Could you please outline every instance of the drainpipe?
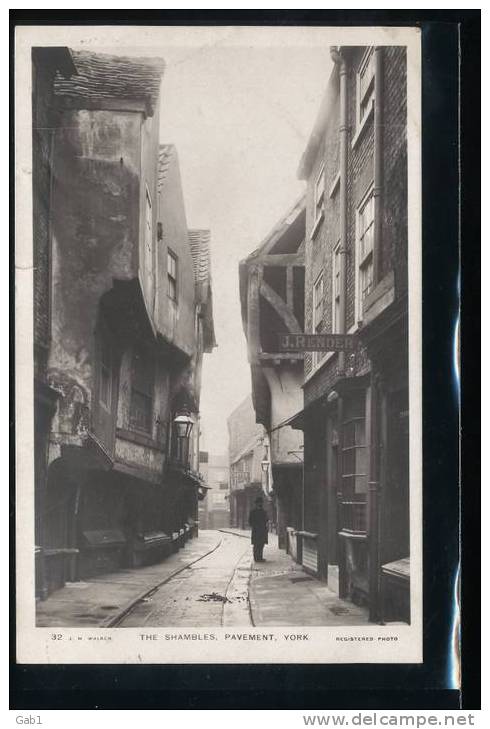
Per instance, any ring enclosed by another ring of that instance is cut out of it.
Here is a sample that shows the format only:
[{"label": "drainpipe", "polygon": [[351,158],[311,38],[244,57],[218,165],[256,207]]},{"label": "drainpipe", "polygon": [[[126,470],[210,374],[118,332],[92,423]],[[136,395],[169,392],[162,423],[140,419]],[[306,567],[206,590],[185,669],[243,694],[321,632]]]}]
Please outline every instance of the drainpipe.
[{"label": "drainpipe", "polygon": [[[347,116],[347,65],[344,57],[337,47],[331,46],[330,53],[332,60],[339,68],[340,92],[340,122],[339,126],[340,148],[340,264],[339,320],[340,334],[346,333],[346,302],[347,280],[347,186],[348,140],[349,130]],[[345,370],[345,352],[339,352],[338,368],[341,373]]]},{"label": "drainpipe", "polygon": [[[369,554],[369,612],[371,621],[377,621],[379,617],[380,528],[379,514],[381,502],[380,481],[380,407],[380,383],[374,361],[371,366],[370,407],[370,445],[368,494],[367,494]],[[382,184],[383,160],[382,149],[383,121],[383,48],[375,47],[374,140],[374,208],[373,273],[373,288],[378,284],[380,277],[382,222]]]},{"label": "drainpipe", "polygon": [[[339,128],[340,160],[340,188],[339,192],[340,202],[340,258],[339,323],[340,333],[346,333],[347,255],[347,176],[349,132],[347,113],[347,66],[345,58],[336,46],[329,48],[332,61],[339,67],[340,99]],[[337,508],[342,512],[343,491],[342,482],[343,406],[343,397],[338,397],[338,405],[339,459],[337,493]],[[347,594],[347,579],[344,554],[345,546],[342,538],[339,538],[339,596],[344,598]],[[338,358],[338,371],[341,375],[345,370],[345,352],[341,351]],[[339,523],[338,527],[342,528],[343,524]]]},{"label": "drainpipe", "polygon": [[376,47],[374,52],[375,54],[375,76],[374,99],[374,187],[373,191],[374,203],[374,228],[373,233],[374,237],[373,246],[373,288],[376,286],[380,279],[381,248],[382,230],[382,198],[383,176],[382,144],[383,140],[383,47]]}]

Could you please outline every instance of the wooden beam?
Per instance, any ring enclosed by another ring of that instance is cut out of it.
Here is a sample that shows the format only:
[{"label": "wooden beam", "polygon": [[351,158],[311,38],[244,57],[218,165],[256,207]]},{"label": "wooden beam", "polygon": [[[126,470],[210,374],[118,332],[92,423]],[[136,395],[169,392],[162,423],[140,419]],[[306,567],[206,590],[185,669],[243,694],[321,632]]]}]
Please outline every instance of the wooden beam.
[{"label": "wooden beam", "polygon": [[292,254],[266,254],[257,256],[254,262],[260,263],[260,265],[269,266],[284,266],[291,265],[304,266],[304,254],[302,250],[301,252]]},{"label": "wooden beam", "polygon": [[293,266],[288,265],[286,271],[286,276],[287,282],[286,286],[287,296],[286,303],[290,310],[293,311],[293,305],[294,301],[293,296]]},{"label": "wooden beam", "polygon": [[290,353],[273,353],[263,352],[259,354],[259,359],[264,361],[270,360],[299,361],[297,362],[303,361],[304,357],[303,353],[294,352]]},{"label": "wooden beam", "polygon": [[259,266],[255,266],[249,270],[247,296],[247,338],[250,361],[251,363],[255,362],[260,349],[260,331],[259,308],[259,294],[262,277],[262,271]]},{"label": "wooden beam", "polygon": [[269,284],[268,285],[263,279],[260,284],[260,293],[269,303],[271,305],[287,326],[290,333],[301,333],[302,330],[297,320],[292,311],[285,302]]}]

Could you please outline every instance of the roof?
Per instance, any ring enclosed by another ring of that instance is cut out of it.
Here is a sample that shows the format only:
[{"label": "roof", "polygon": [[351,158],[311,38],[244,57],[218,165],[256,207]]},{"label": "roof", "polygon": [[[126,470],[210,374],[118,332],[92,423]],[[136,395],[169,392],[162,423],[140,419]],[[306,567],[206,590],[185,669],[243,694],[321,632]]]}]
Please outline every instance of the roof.
[{"label": "roof", "polygon": [[158,192],[160,192],[166,179],[169,168],[171,163],[172,157],[176,155],[176,150],[174,144],[161,144],[159,147],[158,161],[157,184]]},{"label": "roof", "polygon": [[194,271],[194,275],[196,287],[196,300],[201,305],[201,309],[203,316],[204,332],[204,352],[210,352],[216,345],[213,316],[213,302],[211,280],[210,239],[210,231],[203,229],[193,229],[188,231],[188,238]]},{"label": "roof", "polygon": [[[254,250],[242,263],[249,261],[263,254],[271,252],[284,234],[298,221],[301,225],[300,216],[305,216],[306,210],[306,193],[303,192],[293,205],[277,222],[262,241],[257,249]],[[295,250],[299,249],[304,240],[304,219],[302,228],[297,241],[295,241]]]},{"label": "roof", "polygon": [[188,230],[188,236],[190,248],[194,269],[194,274],[196,283],[210,283],[210,231],[201,229]]},{"label": "roof", "polygon": [[59,73],[55,79],[54,88],[55,96],[68,98],[76,108],[103,108],[109,101],[125,102],[142,106],[148,116],[153,116],[159,94],[161,79],[166,65],[162,58],[150,57],[145,58],[117,56],[86,51],[72,51],[71,56],[77,73],[70,78],[65,78]]}]

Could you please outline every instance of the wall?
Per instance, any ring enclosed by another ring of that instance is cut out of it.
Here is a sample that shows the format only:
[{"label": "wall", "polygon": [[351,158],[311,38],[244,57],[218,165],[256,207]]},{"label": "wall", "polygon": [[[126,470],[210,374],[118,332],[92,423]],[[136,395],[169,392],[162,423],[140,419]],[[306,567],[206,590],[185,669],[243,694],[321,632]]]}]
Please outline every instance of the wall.
[{"label": "wall", "polygon": [[[407,291],[407,223],[406,200],[407,180],[406,157],[406,54],[403,48],[386,47],[384,51],[384,117],[382,149],[384,183],[380,279],[394,268],[396,279],[396,295],[401,296]],[[312,310],[313,284],[323,269],[325,288],[323,330],[330,331],[332,326],[332,251],[340,236],[339,185],[330,197],[331,187],[339,169],[339,91],[337,85],[333,92],[331,110],[326,122],[323,139],[307,181],[307,202],[305,264],[305,325],[306,331],[312,331]],[[364,48],[345,49],[348,66],[347,85],[349,133],[347,191],[348,206],[346,318],[347,331],[356,331],[357,325],[355,318],[355,268],[356,210],[374,177],[374,128],[373,119],[367,122],[362,133],[353,146],[356,130],[356,70],[364,52]],[[337,378],[338,355],[329,353],[314,369],[311,353],[305,356],[305,405],[309,404],[326,392],[334,385]],[[314,187],[318,171],[324,160],[326,171],[324,219],[313,240],[311,235],[314,223]],[[355,364],[357,375],[369,371],[369,363],[362,351]],[[330,83],[338,82],[333,75]]]},{"label": "wall", "polygon": [[[177,155],[174,149],[170,157],[162,187],[158,199],[158,218],[163,230],[163,240],[157,242],[157,276],[162,285],[157,295],[156,308],[156,319],[157,327],[164,337],[188,355],[192,355],[195,350],[195,285],[194,270],[188,238],[188,231]],[[168,295],[167,274],[167,251],[169,247],[178,257],[178,300],[176,304]]]},{"label": "wall", "polygon": [[54,137],[54,180],[52,198],[52,342],[49,360],[49,380],[63,395],[53,430],[77,442],[90,427],[89,409],[94,381],[94,334],[101,295],[112,287],[113,278],[130,279],[137,275],[139,216],[140,148],[141,114],[80,110],[64,112]]},{"label": "wall", "polygon": [[[323,271],[325,293],[323,311],[324,318],[323,331],[330,331],[332,324],[332,299],[331,288],[332,266],[332,252],[339,238],[340,232],[339,203],[339,185],[330,198],[330,191],[339,172],[339,94],[336,74],[329,83],[333,86],[331,97],[331,105],[322,142],[319,146],[307,184],[306,203],[307,207],[305,257],[305,331],[313,332],[313,286],[319,275]],[[315,184],[322,165],[325,164],[325,190],[323,219],[312,238],[315,221]],[[312,353],[305,353],[305,378],[312,374],[314,369]],[[335,373],[337,357],[334,355],[331,359],[328,369]]]},{"label": "wall", "polygon": [[[224,456],[209,454],[209,460],[207,466],[207,481],[212,490],[208,492],[208,511],[219,510],[229,511],[229,481],[230,475],[229,471],[228,456]],[[220,483],[226,483],[227,489],[220,489]]]},{"label": "wall", "polygon": [[291,451],[299,451],[303,443],[303,433],[298,430],[294,430],[289,426],[284,426],[274,430],[280,424],[300,411],[303,406],[303,393],[301,388],[303,379],[303,373],[300,367],[290,368],[286,366],[278,368],[263,368],[263,372],[269,386],[271,394],[271,427],[270,438],[271,446],[270,459],[274,464],[297,463],[299,454],[295,456]]},{"label": "wall", "polygon": [[[141,125],[141,182],[139,190],[139,277],[149,318],[154,321],[156,312],[155,306],[156,300],[156,289],[158,285],[158,279],[163,285],[163,278],[156,270],[157,222],[158,217],[157,182],[158,149],[159,139],[159,105],[157,105],[154,116],[145,118]],[[152,244],[151,251],[147,252],[145,250],[147,244],[146,227],[146,200],[147,190],[150,196],[152,207]]]},{"label": "wall", "polygon": [[36,377],[44,379],[47,362],[50,333],[49,271],[50,253],[49,237],[50,233],[51,173],[52,126],[56,113],[52,106],[54,69],[41,62],[33,62],[33,245],[33,255],[34,343],[35,351],[34,364]]},{"label": "wall", "polygon": [[230,462],[232,462],[239,456],[241,451],[249,444],[262,437],[265,432],[263,426],[255,422],[255,412],[253,407],[251,395],[248,395],[245,399],[232,413],[228,418],[229,448]]},{"label": "wall", "polygon": [[385,98],[384,111],[385,119],[383,143],[384,147],[383,164],[384,186],[382,236],[382,277],[393,267],[396,282],[395,293],[397,297],[406,295],[408,287],[408,232],[407,209],[407,150],[406,127],[407,123],[406,62],[406,52],[405,48],[387,47],[384,52],[384,94]]}]

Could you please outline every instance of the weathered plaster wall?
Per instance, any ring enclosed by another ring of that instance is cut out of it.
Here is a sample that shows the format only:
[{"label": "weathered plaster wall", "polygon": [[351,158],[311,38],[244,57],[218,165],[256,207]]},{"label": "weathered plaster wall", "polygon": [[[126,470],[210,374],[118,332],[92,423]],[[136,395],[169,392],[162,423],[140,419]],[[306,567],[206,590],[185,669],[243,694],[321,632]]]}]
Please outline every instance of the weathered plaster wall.
[{"label": "weathered plaster wall", "polygon": [[[164,337],[191,356],[195,348],[195,284],[194,271],[188,239],[188,231],[177,155],[174,149],[158,201],[158,220],[162,223],[163,239],[157,243],[157,275],[162,284],[157,296],[156,320],[158,329]],[[178,301],[174,302],[168,295],[167,274],[167,253],[169,247],[178,258],[178,279],[177,283]]]},{"label": "weathered plaster wall", "polygon": [[64,112],[54,138],[54,179],[52,204],[52,345],[49,360],[48,380],[62,393],[57,421],[58,433],[81,435],[90,426],[89,410],[94,380],[94,334],[101,295],[112,287],[112,278],[131,279],[137,275],[137,246],[139,223],[140,133],[141,114],[77,110]]},{"label": "weathered plaster wall", "polygon": [[298,463],[298,456],[293,455],[290,451],[299,451],[303,441],[303,433],[288,426],[284,426],[274,430],[277,426],[300,411],[303,406],[303,393],[301,388],[303,379],[302,370],[298,367],[294,369],[285,367],[279,368],[264,368],[263,371],[268,383],[271,394],[271,460],[274,464],[293,463]]},{"label": "weathered plaster wall", "polygon": [[165,462],[164,453],[149,446],[146,446],[129,441],[116,436],[116,446],[115,451],[116,461],[137,468],[145,469],[140,478],[147,480],[152,475],[152,480],[156,483],[163,481],[163,467]]},{"label": "weathered plaster wall", "polygon": [[[139,277],[148,314],[151,320],[155,320],[156,290],[165,284],[160,272],[156,269],[157,225],[157,210],[158,206],[157,195],[157,176],[159,133],[159,114],[158,106],[155,115],[145,119],[141,126],[141,182],[139,194],[140,213],[139,218]],[[147,189],[150,197],[152,208],[152,231],[151,250],[147,250],[146,219],[146,199]]]},{"label": "weathered plaster wall", "polygon": [[263,426],[256,422],[254,409],[251,395],[248,395],[245,399],[232,413],[227,420],[229,436],[229,450],[230,462],[233,462],[245,447],[255,439],[262,438],[265,432]]}]

